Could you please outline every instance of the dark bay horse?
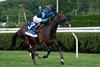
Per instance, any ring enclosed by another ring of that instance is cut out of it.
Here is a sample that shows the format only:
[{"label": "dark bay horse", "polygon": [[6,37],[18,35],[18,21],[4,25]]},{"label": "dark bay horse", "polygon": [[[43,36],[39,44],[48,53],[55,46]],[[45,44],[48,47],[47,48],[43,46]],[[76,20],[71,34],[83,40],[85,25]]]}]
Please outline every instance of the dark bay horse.
[{"label": "dark bay horse", "polygon": [[48,21],[50,22],[47,24],[45,24],[40,28],[39,29],[38,37],[34,37],[34,38],[27,35],[25,33],[27,30],[27,23],[23,25],[23,27],[18,30],[14,35],[12,38],[12,46],[11,44],[12,47],[15,46],[16,42],[16,38],[18,37],[22,39],[23,40],[25,44],[29,45],[29,51],[31,54],[32,59],[34,63],[35,64],[36,64],[35,59],[36,54],[35,51],[35,47],[37,43],[41,44],[42,48],[43,47],[48,51],[46,55],[43,56],[43,58],[48,58],[48,57],[50,53],[51,52],[49,47],[50,45],[58,48],[59,52],[60,52],[61,64],[64,64],[64,58],[63,57],[61,48],[56,39],[56,31],[59,23],[61,23],[61,22],[66,24],[67,23],[66,18],[62,12],[58,12],[52,21]]}]

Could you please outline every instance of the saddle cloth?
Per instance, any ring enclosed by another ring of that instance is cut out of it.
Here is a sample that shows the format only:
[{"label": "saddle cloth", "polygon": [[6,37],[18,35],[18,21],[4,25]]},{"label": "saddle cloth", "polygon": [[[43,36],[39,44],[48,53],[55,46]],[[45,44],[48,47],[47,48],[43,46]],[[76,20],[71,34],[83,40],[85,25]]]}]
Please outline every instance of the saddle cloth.
[{"label": "saddle cloth", "polygon": [[29,22],[27,28],[29,29],[24,33],[27,35],[33,37],[37,37],[37,34],[36,29],[37,23],[31,22]]}]

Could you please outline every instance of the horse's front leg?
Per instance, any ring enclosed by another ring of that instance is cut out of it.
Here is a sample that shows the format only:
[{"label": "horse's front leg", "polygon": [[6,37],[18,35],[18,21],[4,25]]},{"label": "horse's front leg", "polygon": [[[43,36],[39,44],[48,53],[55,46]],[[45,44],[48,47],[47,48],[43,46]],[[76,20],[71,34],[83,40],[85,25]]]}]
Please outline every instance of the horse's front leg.
[{"label": "horse's front leg", "polygon": [[60,53],[60,56],[61,60],[60,61],[62,65],[64,64],[64,60],[62,52],[61,45],[60,47],[57,41],[55,41],[55,43]]},{"label": "horse's front leg", "polygon": [[48,46],[44,43],[41,45],[43,46],[46,51],[47,49],[47,54],[42,57],[43,58],[48,58],[48,57],[51,52],[49,46]]}]

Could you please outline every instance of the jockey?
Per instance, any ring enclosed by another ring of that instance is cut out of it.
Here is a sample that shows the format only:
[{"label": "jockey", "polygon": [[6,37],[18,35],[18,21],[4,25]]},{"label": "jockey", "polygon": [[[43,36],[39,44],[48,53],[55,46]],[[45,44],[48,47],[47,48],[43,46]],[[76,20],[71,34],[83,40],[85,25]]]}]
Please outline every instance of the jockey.
[{"label": "jockey", "polygon": [[55,14],[55,10],[53,6],[52,5],[48,5],[47,4],[46,9],[41,10],[41,12],[33,17],[33,22],[29,23],[28,26],[28,31],[25,32],[25,34],[26,34],[33,37],[37,37],[37,33],[36,30],[42,25],[40,24],[44,24],[48,22],[50,21],[48,20],[52,20],[50,19],[54,18]]}]

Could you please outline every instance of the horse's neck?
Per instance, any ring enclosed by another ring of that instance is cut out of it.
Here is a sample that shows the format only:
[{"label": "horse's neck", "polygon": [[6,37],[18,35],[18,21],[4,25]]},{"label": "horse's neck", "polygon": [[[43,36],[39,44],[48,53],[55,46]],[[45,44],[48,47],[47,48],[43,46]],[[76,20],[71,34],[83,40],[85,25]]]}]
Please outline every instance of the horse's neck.
[{"label": "horse's neck", "polygon": [[52,35],[56,34],[56,29],[57,31],[58,23],[57,25],[55,20],[52,24],[51,30],[50,31],[50,35]]},{"label": "horse's neck", "polygon": [[56,33],[56,29],[57,31],[58,24],[55,22],[58,22],[54,20],[57,18],[53,18],[55,19],[53,20],[48,24],[50,25],[44,25],[44,30],[46,30],[47,35],[52,36],[54,36]]}]

